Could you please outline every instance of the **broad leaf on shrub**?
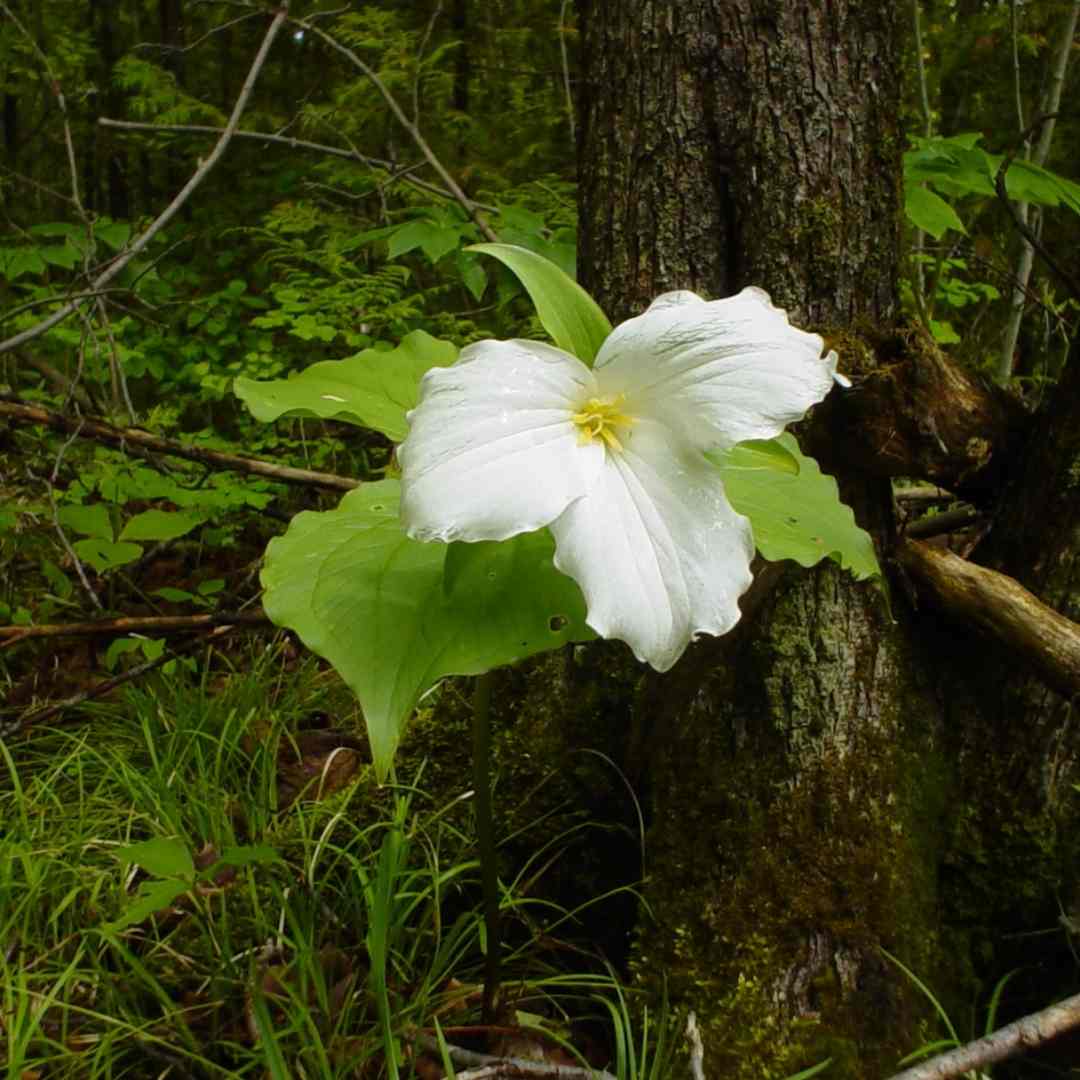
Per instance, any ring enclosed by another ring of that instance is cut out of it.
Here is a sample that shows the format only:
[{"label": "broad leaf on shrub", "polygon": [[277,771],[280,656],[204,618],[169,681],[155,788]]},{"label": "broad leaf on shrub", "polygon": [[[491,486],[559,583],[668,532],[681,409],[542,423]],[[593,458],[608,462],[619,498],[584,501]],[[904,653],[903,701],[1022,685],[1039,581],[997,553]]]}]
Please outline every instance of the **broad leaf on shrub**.
[{"label": "broad leaf on shrub", "polygon": [[340,361],[322,361],[311,366],[292,379],[260,381],[238,376],[233,387],[255,417],[262,421],[272,421],[284,416],[312,416],[349,422],[379,431],[395,442],[402,441],[407,433],[406,413],[416,405],[420,378],[429,368],[450,366],[457,358],[458,350],[452,343],[435,338],[418,329],[406,336],[397,348],[387,351],[368,349]]},{"label": "broad leaf on shrub", "polygon": [[356,693],[363,709],[377,775],[386,778],[404,725],[421,694],[447,674],[476,674],[570,642],[592,638],[584,622],[584,602],[575,583],[553,568],[554,542],[545,530],[500,543],[453,545],[414,542],[407,537],[398,520],[399,484],[390,480],[366,485],[346,495],[336,510],[323,513],[305,512],[295,516],[286,533],[269,544],[262,576],[265,611],[275,623],[295,630],[307,646],[330,661]]}]

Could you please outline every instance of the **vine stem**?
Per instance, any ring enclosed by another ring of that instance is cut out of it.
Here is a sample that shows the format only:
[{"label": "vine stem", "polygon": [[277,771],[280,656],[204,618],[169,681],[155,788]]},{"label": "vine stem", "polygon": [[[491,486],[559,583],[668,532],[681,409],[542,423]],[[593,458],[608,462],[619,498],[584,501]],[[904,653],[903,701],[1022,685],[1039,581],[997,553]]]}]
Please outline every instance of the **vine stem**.
[{"label": "vine stem", "polygon": [[498,882],[491,788],[491,744],[490,705],[494,673],[489,671],[477,676],[473,699],[473,769],[478,847],[483,901],[483,914],[487,940],[482,1014],[483,1022],[488,1025],[495,1021],[497,996],[500,982],[500,959],[501,943]]}]

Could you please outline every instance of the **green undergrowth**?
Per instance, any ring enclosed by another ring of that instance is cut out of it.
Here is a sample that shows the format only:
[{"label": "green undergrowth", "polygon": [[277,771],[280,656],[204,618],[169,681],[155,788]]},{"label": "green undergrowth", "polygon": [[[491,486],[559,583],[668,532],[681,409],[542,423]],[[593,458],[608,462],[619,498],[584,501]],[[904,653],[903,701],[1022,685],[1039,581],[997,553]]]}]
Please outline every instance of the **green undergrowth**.
[{"label": "green undergrowth", "polygon": [[[410,1076],[421,1070],[421,1036],[486,1050],[476,1042],[484,943],[467,772],[450,794],[427,788],[423,763],[381,788],[373,780],[350,697],[314,663],[290,661],[288,651],[271,646],[199,680],[184,672],[138,687],[59,726],[0,743],[0,1055],[7,1077],[275,1076],[294,1077]],[[625,1077],[663,1076],[677,1045],[666,1010],[654,1011],[644,1038],[636,1026],[645,1017],[581,934],[575,912],[545,897],[540,881],[569,839],[555,830],[522,865],[503,867],[502,907],[506,928],[502,1024],[510,1028],[542,1027],[552,1038],[527,1037],[537,1047],[589,1054],[589,1063]]]}]

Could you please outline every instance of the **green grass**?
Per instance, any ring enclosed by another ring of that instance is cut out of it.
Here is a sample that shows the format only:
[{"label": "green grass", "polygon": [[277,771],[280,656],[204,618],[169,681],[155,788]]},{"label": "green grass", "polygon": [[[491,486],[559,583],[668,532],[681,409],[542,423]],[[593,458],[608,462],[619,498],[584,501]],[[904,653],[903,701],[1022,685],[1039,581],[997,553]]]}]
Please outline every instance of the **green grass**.
[{"label": "green grass", "polygon": [[[4,1077],[366,1077],[412,1075],[410,1034],[478,1023],[484,942],[470,800],[458,796],[439,806],[424,792],[422,774],[393,789],[376,787],[365,767],[352,782],[326,793],[327,770],[314,770],[305,795],[283,794],[281,761],[292,759],[297,732],[313,726],[312,716],[352,714],[351,698],[311,662],[288,671],[280,654],[270,649],[206,686],[183,674],[128,690],[120,699],[84,710],[76,722],[0,745],[0,1057]],[[517,1021],[540,1024],[572,1046],[574,1023],[617,1024],[619,1047],[634,1037],[625,994],[601,962],[572,940],[574,915],[538,898],[535,882],[571,837],[557,837],[502,886],[501,905],[508,932],[504,956],[506,1002]],[[638,1036],[642,1076],[662,1076]],[[636,1080],[635,1062],[619,1058],[620,1080]],[[234,864],[203,865],[215,853]]]}]

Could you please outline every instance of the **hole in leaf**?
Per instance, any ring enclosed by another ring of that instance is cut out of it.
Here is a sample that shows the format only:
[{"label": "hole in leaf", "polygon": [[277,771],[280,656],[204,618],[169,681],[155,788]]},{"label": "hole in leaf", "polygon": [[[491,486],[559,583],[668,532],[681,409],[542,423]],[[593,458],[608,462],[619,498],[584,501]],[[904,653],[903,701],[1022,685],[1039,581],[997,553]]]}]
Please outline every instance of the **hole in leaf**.
[{"label": "hole in leaf", "polygon": [[554,615],[549,620],[549,628],[553,633],[557,633],[566,628],[569,622],[568,617],[561,615]]}]

